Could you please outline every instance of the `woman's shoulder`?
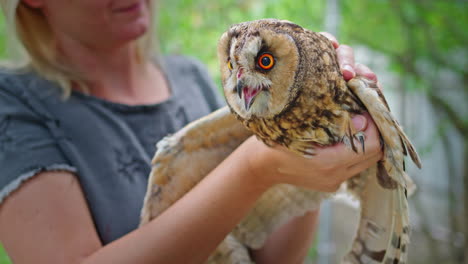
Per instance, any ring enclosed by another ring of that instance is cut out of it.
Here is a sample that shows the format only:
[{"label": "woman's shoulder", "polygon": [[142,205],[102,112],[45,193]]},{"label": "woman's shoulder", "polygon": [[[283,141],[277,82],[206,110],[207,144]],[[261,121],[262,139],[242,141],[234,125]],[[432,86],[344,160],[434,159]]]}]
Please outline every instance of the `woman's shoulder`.
[{"label": "woman's shoulder", "polygon": [[27,82],[30,77],[28,75],[26,71],[22,69],[4,68],[0,67],[0,88],[4,89],[4,88],[21,86],[21,84],[23,84]]},{"label": "woman's shoulder", "polygon": [[40,103],[43,99],[48,97],[61,98],[59,88],[51,82],[39,76],[31,70],[21,69],[0,68],[0,119],[5,116],[12,115],[16,116],[20,115],[32,117],[37,117],[42,119],[46,119],[50,116],[44,113],[42,104]]},{"label": "woman's shoulder", "polygon": [[0,101],[4,101],[15,97],[19,99],[19,97],[25,94],[23,90],[30,82],[31,77],[29,75],[26,71],[22,70],[7,68],[0,68]]},{"label": "woman's shoulder", "polygon": [[[49,96],[53,94],[55,96],[60,95],[60,91],[59,87],[52,82],[47,80],[39,75],[29,68],[10,68],[0,67],[0,101],[5,94],[7,94],[10,96],[21,97],[21,98],[30,97],[35,97],[38,99],[42,98],[42,96],[46,94]],[[46,91],[48,93],[42,93]]]},{"label": "woman's shoulder", "polygon": [[10,68],[0,67],[0,89],[5,90],[17,92],[20,91],[30,90],[38,86],[43,86],[50,87],[54,86],[52,83],[41,77],[36,74],[32,69],[26,68]]}]

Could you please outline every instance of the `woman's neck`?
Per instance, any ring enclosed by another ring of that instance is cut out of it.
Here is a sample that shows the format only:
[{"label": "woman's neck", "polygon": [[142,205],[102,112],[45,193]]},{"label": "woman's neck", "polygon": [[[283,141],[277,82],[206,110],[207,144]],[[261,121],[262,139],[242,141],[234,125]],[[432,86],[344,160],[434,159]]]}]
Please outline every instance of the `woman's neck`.
[{"label": "woman's neck", "polygon": [[[70,40],[61,41],[60,50],[64,56],[85,80],[87,88],[92,95],[112,101],[128,104],[148,104],[160,102],[166,100],[169,96],[169,89],[161,72],[150,62],[146,60],[140,62],[137,56],[136,42],[121,47],[110,49],[103,48],[99,49],[90,48]],[[74,89],[80,89],[80,87],[74,87]]]}]

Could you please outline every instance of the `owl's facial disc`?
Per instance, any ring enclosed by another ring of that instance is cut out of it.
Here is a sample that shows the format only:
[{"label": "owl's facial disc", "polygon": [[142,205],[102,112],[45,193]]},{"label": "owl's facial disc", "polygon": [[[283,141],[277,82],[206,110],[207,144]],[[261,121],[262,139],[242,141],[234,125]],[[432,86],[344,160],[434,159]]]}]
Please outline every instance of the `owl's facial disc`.
[{"label": "owl's facial disc", "polygon": [[283,111],[295,93],[295,76],[298,71],[299,57],[298,48],[293,37],[285,32],[278,31],[274,24],[267,26],[254,23],[248,23],[234,26],[221,37],[218,47],[218,56],[220,60],[223,88],[227,103],[236,114],[245,119],[256,118],[271,118]]}]

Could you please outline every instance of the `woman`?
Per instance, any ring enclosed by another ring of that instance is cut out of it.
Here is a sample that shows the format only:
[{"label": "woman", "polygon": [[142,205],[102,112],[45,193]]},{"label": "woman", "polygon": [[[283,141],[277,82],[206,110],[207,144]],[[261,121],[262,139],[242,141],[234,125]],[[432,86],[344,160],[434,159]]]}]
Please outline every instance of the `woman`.
[{"label": "woman", "polygon": [[[2,5],[7,21],[13,25],[26,52],[27,67],[20,70],[3,70],[0,75],[0,213],[0,239],[14,263],[202,263],[223,239],[251,208],[257,198],[273,184],[288,183],[322,191],[335,191],[343,181],[370,166],[381,158],[377,130],[368,116],[358,116],[352,119],[356,128],[367,133],[366,153],[358,155],[340,145],[321,149],[315,159],[307,160],[285,151],[269,148],[252,137],[243,144],[191,191],[160,216],[141,228],[137,228],[139,213],[142,204],[154,143],[167,133],[174,132],[185,124],[216,109],[220,104],[211,82],[202,66],[193,60],[181,57],[150,59],[152,2],[144,0],[3,0]],[[306,255],[315,227],[317,212],[313,212],[288,223],[272,234],[263,248],[251,253],[257,263],[300,263]],[[365,66],[355,66],[351,48],[340,45],[338,51],[345,77],[349,79],[357,73],[376,78]],[[280,165],[295,173],[284,176],[275,169]],[[336,48],[338,43],[330,36]]]}]

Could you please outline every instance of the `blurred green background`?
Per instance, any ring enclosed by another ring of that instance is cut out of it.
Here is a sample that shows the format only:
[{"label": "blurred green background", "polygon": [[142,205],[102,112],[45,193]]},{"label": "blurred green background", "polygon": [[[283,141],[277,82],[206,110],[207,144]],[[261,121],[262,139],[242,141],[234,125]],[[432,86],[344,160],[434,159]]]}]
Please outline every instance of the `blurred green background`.
[{"label": "blurred green background", "polygon": [[[350,1],[328,0],[212,0],[197,1],[185,0],[161,0],[160,7],[158,33],[163,54],[184,54],[195,57],[207,65],[215,81],[219,84],[219,78],[216,48],[218,38],[232,24],[244,21],[270,17],[289,20],[314,31],[328,31],[336,35],[339,41],[355,47],[357,61],[365,62],[376,72],[401,122],[414,140],[423,158],[424,170],[417,171],[410,167],[410,174],[420,187],[411,200],[412,211],[413,237],[409,263],[468,263],[467,242],[468,197],[468,102],[467,73],[468,17],[467,0],[360,0]],[[338,245],[332,239],[341,240],[333,225],[326,226],[321,225],[316,247],[312,249],[308,263],[335,263]],[[337,206],[331,205],[323,214],[322,222],[334,223],[343,210],[336,210]],[[6,57],[4,21],[0,18],[0,56]],[[0,263],[10,263],[5,254],[0,250]]]}]

